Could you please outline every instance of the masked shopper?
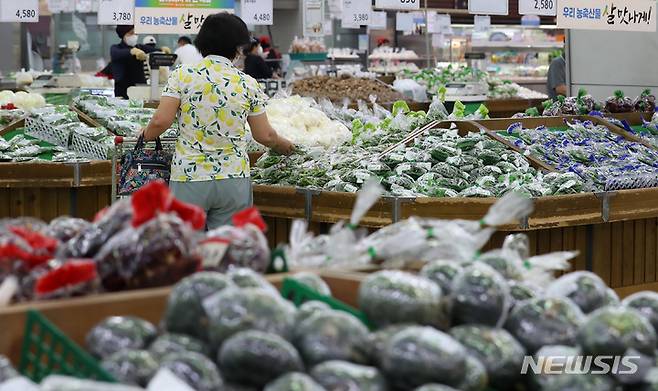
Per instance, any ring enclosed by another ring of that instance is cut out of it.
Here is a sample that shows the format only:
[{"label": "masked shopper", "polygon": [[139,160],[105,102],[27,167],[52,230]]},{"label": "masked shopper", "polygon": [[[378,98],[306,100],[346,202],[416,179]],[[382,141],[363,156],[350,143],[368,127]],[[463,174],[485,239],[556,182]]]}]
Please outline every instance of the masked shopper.
[{"label": "masked shopper", "polygon": [[155,139],[170,127],[177,119],[180,131],[172,164],[170,186],[174,195],[181,200],[201,207],[207,212],[207,225],[209,229],[230,223],[232,214],[252,205],[252,188],[250,178],[250,166],[247,151],[248,136],[247,123],[255,140],[281,154],[291,154],[294,148],[291,142],[279,136],[271,126],[265,112],[266,97],[256,80],[237,69],[232,62],[251,40],[246,24],[236,15],[221,13],[210,16],[205,20],[195,41],[196,46],[205,58],[197,64],[184,64],[173,71],[163,92],[159,107],[143,134],[147,141]]},{"label": "masked shopper", "polygon": [[122,42],[111,46],[111,56],[112,72],[115,82],[115,96],[119,97],[128,98],[127,91],[129,87],[146,83],[146,79],[144,71],[144,62],[147,58],[147,54],[156,51],[168,52],[167,48],[158,48],[154,45],[143,45],[138,43],[139,37],[134,33],[134,26],[119,25],[116,29],[117,34]]}]

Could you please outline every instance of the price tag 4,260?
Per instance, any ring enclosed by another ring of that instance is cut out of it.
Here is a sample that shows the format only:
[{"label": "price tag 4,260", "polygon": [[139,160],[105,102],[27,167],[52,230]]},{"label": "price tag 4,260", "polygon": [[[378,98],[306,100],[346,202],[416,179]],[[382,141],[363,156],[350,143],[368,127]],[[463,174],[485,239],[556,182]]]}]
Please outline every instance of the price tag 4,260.
[{"label": "price tag 4,260", "polygon": [[15,22],[34,23],[39,21],[39,0],[0,0],[0,22]]},{"label": "price tag 4,260", "polygon": [[241,3],[241,17],[248,25],[273,25],[273,0],[243,0]]},{"label": "price tag 4,260", "polygon": [[557,0],[519,0],[519,14],[525,15],[557,16]]},{"label": "price tag 4,260", "polygon": [[134,24],[134,0],[101,0],[99,4],[98,19],[98,25],[130,25]]}]

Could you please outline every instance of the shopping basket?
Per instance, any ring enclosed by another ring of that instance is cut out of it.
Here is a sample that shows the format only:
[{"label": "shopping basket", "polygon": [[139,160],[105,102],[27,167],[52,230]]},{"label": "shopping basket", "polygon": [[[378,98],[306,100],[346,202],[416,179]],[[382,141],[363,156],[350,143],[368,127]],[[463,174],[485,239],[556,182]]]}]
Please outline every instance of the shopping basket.
[{"label": "shopping basket", "polygon": [[332,297],[323,295],[309,287],[291,278],[285,278],[282,285],[281,294],[284,298],[289,300],[298,306],[308,301],[318,301],[323,302],[330,306],[333,309],[349,313],[357,318],[365,325],[372,330],[372,325],[371,323],[363,312]]},{"label": "shopping basket", "polygon": [[96,360],[83,349],[71,340],[60,330],[39,312],[35,310],[28,310],[19,367],[21,373],[33,381],[38,383],[47,376],[53,374],[67,375],[79,378],[110,382],[115,382],[114,378],[100,366]]}]

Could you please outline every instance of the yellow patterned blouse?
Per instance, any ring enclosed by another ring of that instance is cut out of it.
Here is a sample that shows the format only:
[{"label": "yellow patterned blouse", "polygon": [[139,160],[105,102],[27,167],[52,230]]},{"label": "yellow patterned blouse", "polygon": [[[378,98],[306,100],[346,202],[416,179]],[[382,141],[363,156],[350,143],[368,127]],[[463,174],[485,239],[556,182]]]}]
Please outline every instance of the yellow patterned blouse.
[{"label": "yellow patterned blouse", "polygon": [[248,131],[246,127],[247,117],[264,113],[267,96],[262,91],[256,80],[240,71],[227,58],[212,55],[206,57],[200,63],[192,65],[182,65],[172,72],[162,95],[180,99],[180,108],[178,114],[178,121],[180,132],[176,145],[176,151],[172,164],[171,181],[182,182],[215,180],[231,178],[244,178],[250,176],[246,136]]}]

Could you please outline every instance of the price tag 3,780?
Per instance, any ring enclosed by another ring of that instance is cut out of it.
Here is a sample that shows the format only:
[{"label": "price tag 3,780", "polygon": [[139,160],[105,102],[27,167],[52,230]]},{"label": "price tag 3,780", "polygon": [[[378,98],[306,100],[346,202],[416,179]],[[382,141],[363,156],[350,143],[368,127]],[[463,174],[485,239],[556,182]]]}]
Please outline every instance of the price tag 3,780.
[{"label": "price tag 3,780", "polygon": [[99,4],[98,19],[98,25],[130,25],[134,24],[134,0],[101,0]]}]

